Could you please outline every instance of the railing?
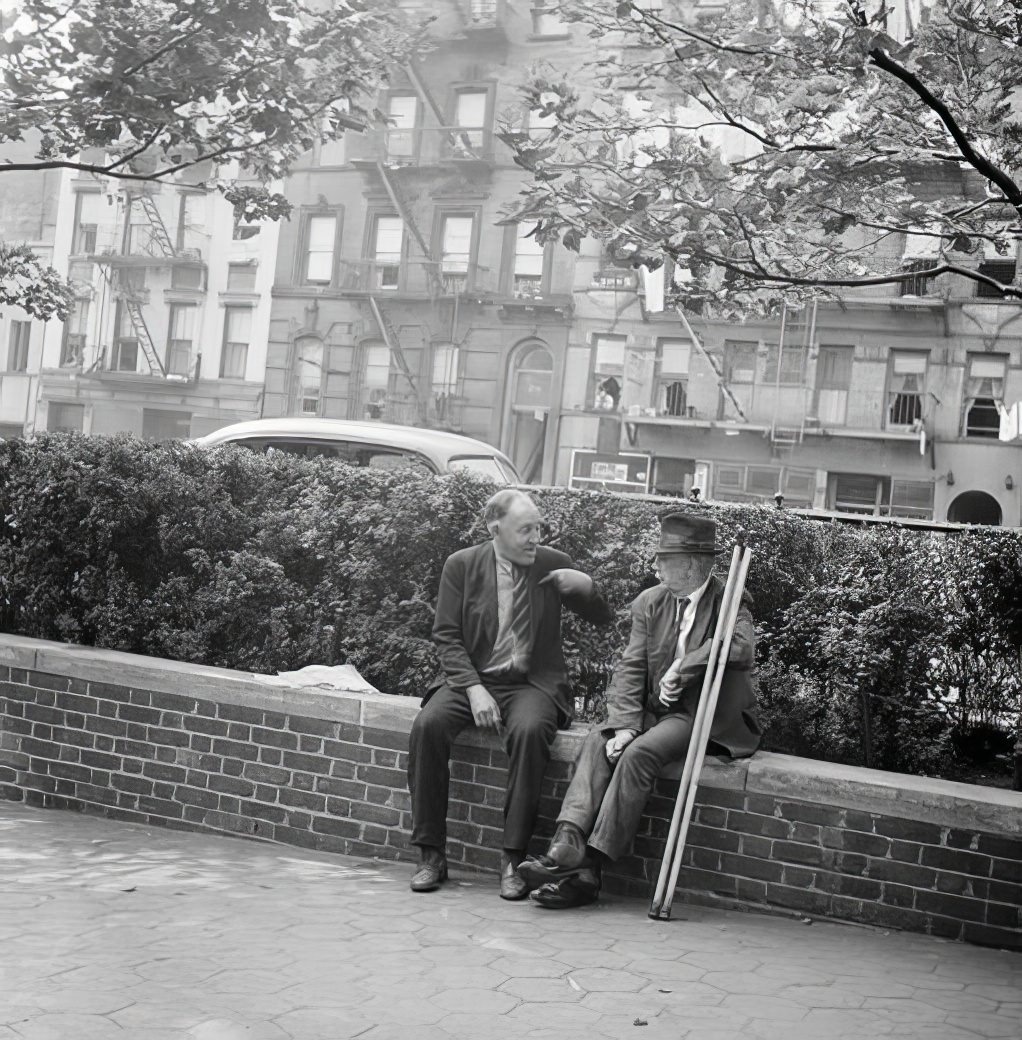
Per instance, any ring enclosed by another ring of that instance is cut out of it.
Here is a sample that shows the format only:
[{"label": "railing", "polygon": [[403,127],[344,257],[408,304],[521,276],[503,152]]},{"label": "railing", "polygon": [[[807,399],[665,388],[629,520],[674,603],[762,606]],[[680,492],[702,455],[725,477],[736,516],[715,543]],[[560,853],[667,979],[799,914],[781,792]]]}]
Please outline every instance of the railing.
[{"label": "railing", "polygon": [[388,127],[375,133],[373,149],[374,153],[382,156],[387,164],[411,166],[431,165],[444,160],[464,160],[489,161],[493,158],[492,135],[491,128],[486,126],[432,126],[428,127]]},{"label": "railing", "polygon": [[497,290],[490,269],[477,264],[467,263],[462,271],[437,261],[407,260],[396,263],[389,260],[340,260],[340,287],[345,291],[400,295],[435,295],[439,289],[441,295],[458,295],[478,292],[491,293]]}]

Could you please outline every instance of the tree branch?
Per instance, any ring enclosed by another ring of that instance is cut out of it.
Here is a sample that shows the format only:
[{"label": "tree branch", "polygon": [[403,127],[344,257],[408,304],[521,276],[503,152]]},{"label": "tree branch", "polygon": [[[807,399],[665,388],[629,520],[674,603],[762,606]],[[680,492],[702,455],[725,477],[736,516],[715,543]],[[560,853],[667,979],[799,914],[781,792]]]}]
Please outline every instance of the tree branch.
[{"label": "tree branch", "polygon": [[871,62],[909,87],[941,120],[958,147],[963,158],[975,169],[999,188],[1015,208],[1022,212],[1022,192],[1012,178],[976,150],[945,104],[938,98],[912,73],[888,55],[882,48],[874,47],[869,52]]}]

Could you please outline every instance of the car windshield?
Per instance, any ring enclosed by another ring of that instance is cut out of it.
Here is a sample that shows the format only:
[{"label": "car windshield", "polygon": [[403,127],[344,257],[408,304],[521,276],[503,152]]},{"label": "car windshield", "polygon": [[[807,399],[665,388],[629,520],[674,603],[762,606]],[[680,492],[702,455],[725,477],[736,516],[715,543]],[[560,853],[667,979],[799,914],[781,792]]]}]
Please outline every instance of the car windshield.
[{"label": "car windshield", "polygon": [[491,456],[461,456],[449,459],[449,468],[452,472],[461,471],[468,471],[477,475],[486,477],[498,483],[505,484],[509,483],[508,475],[495,457]]}]

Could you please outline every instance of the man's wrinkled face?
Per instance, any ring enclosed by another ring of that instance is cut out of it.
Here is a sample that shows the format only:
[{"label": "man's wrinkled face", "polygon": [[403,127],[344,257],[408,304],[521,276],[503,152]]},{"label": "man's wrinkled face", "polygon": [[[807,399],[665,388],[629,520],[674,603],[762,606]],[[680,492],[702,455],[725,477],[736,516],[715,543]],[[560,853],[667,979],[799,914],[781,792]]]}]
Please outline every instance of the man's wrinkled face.
[{"label": "man's wrinkled face", "polygon": [[514,501],[504,516],[491,524],[491,531],[496,545],[501,555],[512,562],[521,566],[529,566],[535,561],[537,546],[539,545],[541,517],[535,505],[526,497]]},{"label": "man's wrinkled face", "polygon": [[715,559],[714,555],[707,553],[672,553],[656,555],[656,572],[661,582],[677,597],[689,596],[705,582],[712,570]]}]

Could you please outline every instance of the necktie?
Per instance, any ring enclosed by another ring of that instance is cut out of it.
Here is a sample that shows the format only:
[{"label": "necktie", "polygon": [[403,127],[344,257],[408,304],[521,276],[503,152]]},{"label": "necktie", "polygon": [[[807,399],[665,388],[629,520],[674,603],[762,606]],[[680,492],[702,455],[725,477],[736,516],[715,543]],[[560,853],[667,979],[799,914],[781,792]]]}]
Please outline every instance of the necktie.
[{"label": "necktie", "polygon": [[515,580],[512,601],[512,620],[511,624],[513,667],[522,674],[527,674],[531,649],[531,605],[529,591],[528,568],[512,564],[512,573]]},{"label": "necktie", "polygon": [[685,611],[690,601],[689,597],[681,597],[676,600],[675,629],[679,630],[682,623]]}]

